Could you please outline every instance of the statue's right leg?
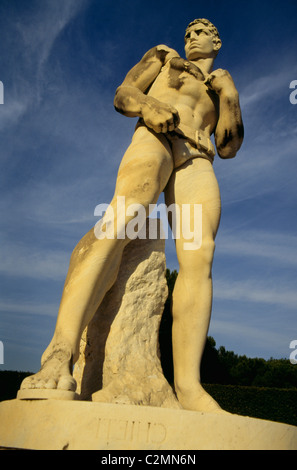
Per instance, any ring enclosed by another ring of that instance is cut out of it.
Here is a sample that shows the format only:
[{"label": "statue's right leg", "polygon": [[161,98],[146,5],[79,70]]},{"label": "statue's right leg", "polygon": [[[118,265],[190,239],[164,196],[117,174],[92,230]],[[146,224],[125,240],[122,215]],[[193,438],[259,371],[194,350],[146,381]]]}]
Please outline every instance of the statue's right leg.
[{"label": "statue's right leg", "polygon": [[[218,184],[211,164],[208,160],[201,158],[195,158],[182,166],[175,171],[166,189],[166,204],[174,203],[179,207],[181,216],[178,220],[179,230],[179,235],[176,239],[176,247],[179,264],[179,273],[173,290],[172,313],[173,319],[172,336],[175,390],[179,401],[183,408],[194,411],[211,412],[223,412],[218,404],[206,391],[201,384],[200,367],[208,331],[212,306],[212,267],[215,245],[215,237],[219,226],[221,210],[220,193]],[[194,213],[194,204],[199,204],[202,210],[201,217]],[[188,243],[189,233],[192,233],[192,241]]]},{"label": "statue's right leg", "polygon": [[[114,215],[114,235],[111,239],[105,238],[98,239],[93,229],[83,237],[73,251],[70,261],[69,269],[65,283],[53,339],[43,354],[41,362],[41,370],[36,374],[25,379],[22,384],[21,389],[59,389],[71,391],[75,390],[76,384],[72,376],[72,366],[78,358],[80,340],[83,331],[93,317],[106,293],[112,286],[116,280],[121,261],[123,250],[130,240],[126,235],[123,239],[122,234],[128,224],[136,215],[127,215],[127,207],[133,204],[142,205],[145,209],[147,217],[150,204],[155,204],[168,181],[173,169],[172,156],[168,143],[163,135],[158,135],[144,127],[140,127],[136,130],[130,146],[124,156],[119,169],[114,196],[110,204]],[[119,221],[117,215],[118,203],[118,197],[125,201]],[[116,236],[121,232],[121,237]]]}]

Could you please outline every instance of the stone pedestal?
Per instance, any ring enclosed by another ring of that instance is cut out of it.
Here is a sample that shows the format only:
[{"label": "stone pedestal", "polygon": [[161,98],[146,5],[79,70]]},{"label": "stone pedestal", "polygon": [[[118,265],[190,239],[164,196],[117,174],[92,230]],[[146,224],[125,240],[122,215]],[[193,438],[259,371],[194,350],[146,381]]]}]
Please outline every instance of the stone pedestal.
[{"label": "stone pedestal", "polygon": [[297,428],[289,425],[229,414],[213,414],[174,409],[129,405],[109,404],[88,402],[53,400],[12,400],[0,403],[0,447],[10,448],[46,450],[201,450],[297,450]]}]

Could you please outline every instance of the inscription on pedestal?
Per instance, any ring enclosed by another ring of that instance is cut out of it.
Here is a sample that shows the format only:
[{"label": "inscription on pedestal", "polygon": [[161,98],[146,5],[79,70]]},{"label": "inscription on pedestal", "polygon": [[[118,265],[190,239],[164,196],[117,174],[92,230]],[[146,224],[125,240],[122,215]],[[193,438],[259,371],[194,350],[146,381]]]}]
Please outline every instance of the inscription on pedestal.
[{"label": "inscription on pedestal", "polygon": [[97,426],[97,430],[96,437],[107,442],[116,440],[120,441],[135,442],[141,442],[147,444],[162,444],[165,442],[167,434],[167,430],[165,425],[161,423],[142,421],[122,420],[107,418],[99,418]]}]

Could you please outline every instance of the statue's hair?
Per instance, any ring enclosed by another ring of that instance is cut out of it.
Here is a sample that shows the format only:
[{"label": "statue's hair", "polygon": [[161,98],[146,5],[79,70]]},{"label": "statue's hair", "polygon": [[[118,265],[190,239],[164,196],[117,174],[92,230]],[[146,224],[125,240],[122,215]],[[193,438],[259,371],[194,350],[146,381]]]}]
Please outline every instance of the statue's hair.
[{"label": "statue's hair", "polygon": [[201,23],[208,27],[208,28],[213,35],[218,39],[220,39],[219,33],[216,27],[208,20],[203,18],[193,20],[187,27],[186,29],[186,33],[188,29],[195,24],[200,23]]}]

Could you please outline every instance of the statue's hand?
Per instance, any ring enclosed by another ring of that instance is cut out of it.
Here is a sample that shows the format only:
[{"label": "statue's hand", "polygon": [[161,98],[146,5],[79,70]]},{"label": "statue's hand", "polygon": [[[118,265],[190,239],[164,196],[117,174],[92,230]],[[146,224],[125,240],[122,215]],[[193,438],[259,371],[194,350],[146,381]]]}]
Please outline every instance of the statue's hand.
[{"label": "statue's hand", "polygon": [[157,133],[165,133],[169,131],[173,131],[179,124],[180,120],[178,111],[172,106],[167,104],[163,103],[156,99],[148,96],[146,101],[142,107],[142,116],[143,120],[148,127],[152,129]]},{"label": "statue's hand", "polygon": [[208,87],[208,88],[212,90],[219,95],[223,92],[230,93],[234,91],[236,92],[235,84],[234,83],[232,78],[228,71],[223,69],[217,69],[209,75],[207,77],[205,81],[204,82]]}]

